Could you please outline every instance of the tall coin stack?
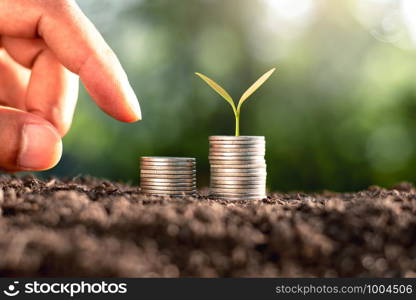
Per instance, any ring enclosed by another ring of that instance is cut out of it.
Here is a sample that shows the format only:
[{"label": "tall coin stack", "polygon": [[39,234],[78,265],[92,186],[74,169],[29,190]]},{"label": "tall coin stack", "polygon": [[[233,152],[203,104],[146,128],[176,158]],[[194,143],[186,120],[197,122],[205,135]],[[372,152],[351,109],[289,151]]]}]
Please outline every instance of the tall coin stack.
[{"label": "tall coin stack", "polygon": [[211,170],[210,196],[217,198],[231,200],[249,200],[262,199],[266,197],[266,179],[267,175],[265,158],[265,138],[262,136],[210,136],[209,141],[210,145],[209,158]]},{"label": "tall coin stack", "polygon": [[175,157],[141,157],[141,166],[140,175],[141,179],[140,183],[141,191],[146,194],[175,196],[194,195],[196,192],[196,163],[195,158]]}]

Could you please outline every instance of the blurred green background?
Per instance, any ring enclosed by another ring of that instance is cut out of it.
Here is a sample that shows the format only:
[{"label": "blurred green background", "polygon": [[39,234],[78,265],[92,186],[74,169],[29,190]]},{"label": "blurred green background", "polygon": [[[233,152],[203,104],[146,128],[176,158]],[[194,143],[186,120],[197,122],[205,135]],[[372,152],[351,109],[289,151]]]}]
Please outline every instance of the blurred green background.
[{"label": "blurred green background", "polygon": [[347,1],[317,0],[85,0],[77,2],[95,24],[118,55],[141,102],[144,120],[136,124],[124,124],[113,120],[98,109],[82,89],[72,129],[64,140],[64,157],[57,167],[41,175],[71,176],[86,174],[138,184],[138,158],[143,155],[192,156],[198,158],[199,186],[208,185],[208,135],[233,135],[235,122],[229,105],[193,74],[197,70],[220,82],[236,99],[258,77],[273,66],[277,71],[270,79],[242,108],[241,135],[265,135],[267,140],[268,184],[271,190],[300,190],[309,191],[327,189],[342,191],[357,190],[373,184],[388,186],[402,180],[415,181],[416,153],[416,0],[351,0]]}]

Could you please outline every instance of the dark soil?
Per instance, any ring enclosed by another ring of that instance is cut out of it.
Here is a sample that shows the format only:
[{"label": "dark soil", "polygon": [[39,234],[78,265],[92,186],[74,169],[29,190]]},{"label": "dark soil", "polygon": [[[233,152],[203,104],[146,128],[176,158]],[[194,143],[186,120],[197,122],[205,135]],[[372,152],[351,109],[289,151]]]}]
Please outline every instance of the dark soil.
[{"label": "dark soil", "polygon": [[261,201],[233,202],[210,200],[205,196],[194,198],[147,197],[139,194],[138,188],[92,178],[79,178],[63,181],[55,179],[45,182],[32,177],[18,178],[0,175],[0,276],[130,276],[135,277],[218,276],[222,277],[295,276],[374,276],[378,277],[405,276],[416,277],[416,191],[411,184],[401,184],[390,190],[374,187],[357,193],[287,194],[274,193],[267,199]]}]

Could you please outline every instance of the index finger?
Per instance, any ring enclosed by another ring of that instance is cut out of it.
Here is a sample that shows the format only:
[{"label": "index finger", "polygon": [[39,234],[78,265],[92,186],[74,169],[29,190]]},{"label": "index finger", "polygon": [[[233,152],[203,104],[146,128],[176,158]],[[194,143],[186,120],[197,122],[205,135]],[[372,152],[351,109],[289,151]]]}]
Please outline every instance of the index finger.
[{"label": "index finger", "polygon": [[119,120],[127,122],[133,122],[141,119],[141,111],[137,98],[117,57],[94,26],[82,12],[75,2],[71,0],[0,0],[0,35],[6,35],[16,37],[34,38],[40,36],[62,64],[71,71],[79,75],[87,90],[99,107],[110,115]]}]

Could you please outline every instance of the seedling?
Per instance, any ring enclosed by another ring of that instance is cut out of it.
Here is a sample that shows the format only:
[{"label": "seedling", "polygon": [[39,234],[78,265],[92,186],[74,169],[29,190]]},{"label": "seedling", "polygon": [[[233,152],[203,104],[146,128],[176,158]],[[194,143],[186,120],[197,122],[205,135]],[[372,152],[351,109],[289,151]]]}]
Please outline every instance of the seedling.
[{"label": "seedling", "polygon": [[240,136],[240,123],[239,125],[240,119],[241,107],[244,102],[270,77],[275,70],[275,67],[267,72],[263,75],[243,93],[239,101],[237,107],[234,101],[227,91],[214,81],[206,76],[200,73],[194,73],[198,76],[203,80],[230,104],[233,110],[235,118],[235,136]]}]

